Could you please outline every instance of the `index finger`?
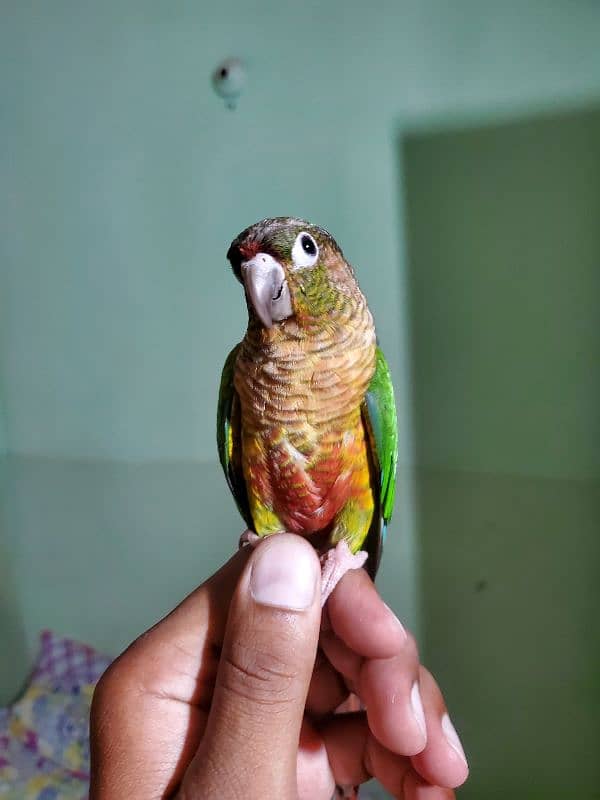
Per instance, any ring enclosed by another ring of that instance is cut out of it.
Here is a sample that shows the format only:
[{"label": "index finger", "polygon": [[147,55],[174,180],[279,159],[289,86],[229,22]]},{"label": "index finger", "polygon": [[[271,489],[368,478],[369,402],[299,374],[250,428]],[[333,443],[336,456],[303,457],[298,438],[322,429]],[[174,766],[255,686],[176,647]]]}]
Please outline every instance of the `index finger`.
[{"label": "index finger", "polygon": [[361,657],[373,659],[389,658],[397,654],[407,641],[407,633],[397,617],[381,598],[376,588],[364,569],[348,571],[340,581],[329,598],[327,605],[330,623],[334,633],[348,648]]}]

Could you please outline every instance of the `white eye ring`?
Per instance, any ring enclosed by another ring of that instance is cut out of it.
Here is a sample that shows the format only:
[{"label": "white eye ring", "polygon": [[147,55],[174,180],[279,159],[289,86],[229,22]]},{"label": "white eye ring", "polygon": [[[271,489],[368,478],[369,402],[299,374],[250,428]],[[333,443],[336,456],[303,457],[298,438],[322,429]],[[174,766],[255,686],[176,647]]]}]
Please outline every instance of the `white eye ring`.
[{"label": "white eye ring", "polygon": [[317,244],[313,237],[308,232],[301,232],[298,235],[293,246],[291,254],[294,267],[300,269],[313,267],[317,262],[319,255],[319,249]]}]

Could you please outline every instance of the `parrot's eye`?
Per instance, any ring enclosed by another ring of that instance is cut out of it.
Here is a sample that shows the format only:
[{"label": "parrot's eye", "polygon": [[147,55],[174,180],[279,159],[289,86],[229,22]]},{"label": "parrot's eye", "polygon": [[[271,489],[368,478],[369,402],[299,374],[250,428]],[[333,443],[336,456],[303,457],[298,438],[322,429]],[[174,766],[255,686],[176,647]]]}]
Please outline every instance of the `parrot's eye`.
[{"label": "parrot's eye", "polygon": [[293,264],[296,268],[308,268],[314,266],[317,261],[319,253],[318,245],[312,236],[305,232],[301,232],[296,239],[291,252]]}]

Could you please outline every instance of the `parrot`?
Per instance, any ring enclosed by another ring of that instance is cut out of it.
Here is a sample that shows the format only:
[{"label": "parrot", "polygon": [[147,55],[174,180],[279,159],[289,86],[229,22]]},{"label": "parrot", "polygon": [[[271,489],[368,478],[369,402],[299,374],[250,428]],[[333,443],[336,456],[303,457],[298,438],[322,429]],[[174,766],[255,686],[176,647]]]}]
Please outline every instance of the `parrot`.
[{"label": "parrot", "polygon": [[217,442],[219,458],[229,488],[248,529],[240,543],[251,543],[280,531],[304,535],[317,549],[322,563],[322,605],[346,570],[364,566],[374,580],[394,505],[398,451],[398,429],[392,380],[388,364],[377,342],[373,318],[353,271],[333,237],[325,229],[296,217],[267,218],[245,229],[233,241],[226,255],[234,275],[243,286],[249,318],[245,337],[230,351],[222,370],[217,407]]},{"label": "parrot", "polygon": [[[288,531],[308,537],[322,558],[321,606],[347,570],[364,567],[374,581],[394,504],[398,450],[397,418],[391,374],[376,337],[373,318],[352,269],[333,237],[325,229],[295,217],[267,218],[245,229],[233,240],[227,254],[234,275],[244,288],[249,320],[245,336],[228,355],[221,375],[217,412],[217,442],[219,457],[229,488],[248,528],[239,544],[255,544],[261,537]],[[357,786],[336,786],[336,797],[358,798]]]}]

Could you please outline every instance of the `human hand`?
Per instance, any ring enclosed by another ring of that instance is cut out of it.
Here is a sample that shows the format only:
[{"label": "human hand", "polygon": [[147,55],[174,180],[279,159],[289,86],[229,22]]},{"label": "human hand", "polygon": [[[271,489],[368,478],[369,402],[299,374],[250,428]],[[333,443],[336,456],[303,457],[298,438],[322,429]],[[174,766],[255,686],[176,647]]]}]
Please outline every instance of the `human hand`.
[{"label": "human hand", "polygon": [[[335,783],[354,785],[376,776],[394,797],[410,800],[447,800],[454,796],[451,788],[465,781],[468,769],[437,684],[419,663],[416,645],[381,599],[364,570],[347,572],[329,599],[316,662],[321,622],[319,562],[312,547],[298,536],[283,534],[266,539],[252,552],[245,547],[156,626],[133,643],[111,666],[99,683],[94,696],[91,723],[92,774],[90,800],[174,798],[212,800],[330,800]],[[369,710],[350,714],[333,713],[353,689]]]}]

